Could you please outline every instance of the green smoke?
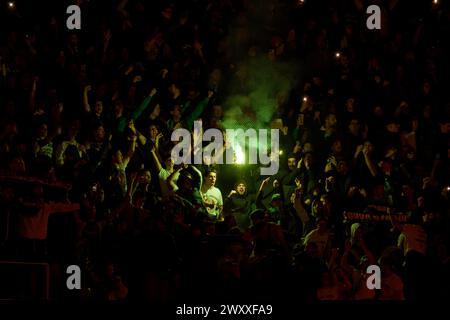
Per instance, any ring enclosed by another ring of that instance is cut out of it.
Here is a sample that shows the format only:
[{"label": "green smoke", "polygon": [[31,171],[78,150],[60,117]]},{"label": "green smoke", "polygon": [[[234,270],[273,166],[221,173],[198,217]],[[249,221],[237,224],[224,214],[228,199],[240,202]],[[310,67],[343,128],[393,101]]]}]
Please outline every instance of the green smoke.
[{"label": "green smoke", "polygon": [[[224,119],[223,123],[224,128],[240,128],[244,129],[251,128],[259,129],[264,128],[268,129],[275,114],[280,96],[285,96],[288,100],[291,89],[296,85],[299,70],[298,63],[294,61],[281,61],[280,57],[269,58],[269,49],[272,45],[272,37],[277,37],[285,44],[290,26],[286,25],[289,7],[286,6],[284,1],[278,0],[261,0],[256,3],[252,2],[247,3],[245,10],[237,14],[230,27],[231,31],[227,39],[235,63],[234,75],[228,86],[229,95],[224,102]],[[274,52],[272,57],[278,53]]]},{"label": "green smoke", "polygon": [[[272,37],[277,36],[285,41],[288,29],[280,26],[287,21],[282,21],[287,16],[279,10],[279,19],[271,19],[274,7],[278,5],[276,0],[260,0],[257,5],[250,5],[244,14],[240,13],[232,24],[230,33],[227,40],[234,57],[234,73],[232,79],[227,85],[228,95],[223,102],[224,114],[222,125],[223,129],[270,129],[272,120],[276,117],[278,105],[282,103],[283,97],[286,103],[289,99],[290,93],[297,82],[299,71],[298,62],[282,60],[275,52],[269,53]],[[246,146],[259,149],[258,145],[254,146],[248,145]]]},{"label": "green smoke", "polygon": [[[284,96],[286,100],[289,98],[290,91],[295,85],[296,81],[297,67],[293,64],[282,62],[270,61],[265,57],[259,57],[242,64],[238,67],[242,73],[245,78],[246,94],[241,93],[228,96],[225,102],[223,127],[227,129],[232,129],[241,128],[245,130],[249,128],[260,129],[270,129],[271,121],[276,117],[277,105],[281,99],[280,96]],[[229,84],[232,85],[238,85],[241,83]]]}]

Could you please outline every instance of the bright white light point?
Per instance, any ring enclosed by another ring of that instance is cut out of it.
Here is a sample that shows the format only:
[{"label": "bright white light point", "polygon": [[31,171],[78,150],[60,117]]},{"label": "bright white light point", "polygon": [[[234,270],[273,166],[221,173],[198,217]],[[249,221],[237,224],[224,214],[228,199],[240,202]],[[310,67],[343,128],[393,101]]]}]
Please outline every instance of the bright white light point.
[{"label": "bright white light point", "polygon": [[336,58],[339,58],[340,57],[340,53],[338,52],[335,53]]},{"label": "bright white light point", "polygon": [[235,154],[235,163],[238,164],[244,164],[245,162],[245,154],[242,149],[242,147],[238,144],[240,143],[236,143],[234,146]]},{"label": "bright white light point", "polygon": [[436,4],[438,3],[438,0],[433,0],[433,3]]},{"label": "bright white light point", "polygon": [[8,6],[11,8],[14,7],[14,3],[12,2],[8,2]]},{"label": "bright white light point", "polygon": [[279,155],[283,155],[283,150],[280,150],[279,153]]}]

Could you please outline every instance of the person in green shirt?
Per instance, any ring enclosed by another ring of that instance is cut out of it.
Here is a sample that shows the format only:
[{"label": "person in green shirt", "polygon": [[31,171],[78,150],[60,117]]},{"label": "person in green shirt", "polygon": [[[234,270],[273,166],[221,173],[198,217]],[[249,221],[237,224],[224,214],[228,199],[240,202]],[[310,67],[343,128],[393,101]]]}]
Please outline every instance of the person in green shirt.
[{"label": "person in green shirt", "polygon": [[210,90],[207,96],[196,105],[193,109],[189,110],[191,108],[182,108],[179,104],[175,105],[171,112],[172,118],[168,120],[167,124],[168,130],[173,130],[179,128],[180,126],[192,131],[193,127],[194,121],[198,119],[203,112],[207,106],[214,93],[214,92]]}]

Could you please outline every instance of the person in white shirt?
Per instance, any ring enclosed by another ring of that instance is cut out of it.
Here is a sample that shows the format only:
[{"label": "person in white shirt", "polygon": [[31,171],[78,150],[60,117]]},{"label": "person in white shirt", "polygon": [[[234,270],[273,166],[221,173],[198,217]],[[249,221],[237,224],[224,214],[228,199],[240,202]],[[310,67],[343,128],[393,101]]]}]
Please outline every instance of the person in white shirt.
[{"label": "person in white shirt", "polygon": [[210,170],[206,175],[201,188],[201,195],[208,214],[212,219],[222,221],[223,219],[222,213],[223,207],[223,200],[221,192],[215,185],[217,178],[217,174],[215,170]]}]

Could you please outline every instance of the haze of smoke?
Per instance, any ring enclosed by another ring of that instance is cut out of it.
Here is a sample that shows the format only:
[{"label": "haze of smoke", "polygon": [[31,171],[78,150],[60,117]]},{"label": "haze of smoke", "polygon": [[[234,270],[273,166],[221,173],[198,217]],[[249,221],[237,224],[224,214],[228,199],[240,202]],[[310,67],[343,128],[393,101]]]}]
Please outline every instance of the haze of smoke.
[{"label": "haze of smoke", "polygon": [[230,95],[226,100],[224,104],[225,108],[223,126],[228,129],[241,128],[245,130],[250,128],[259,129],[270,129],[271,121],[276,117],[277,103],[277,96],[281,94],[288,97],[291,90],[294,86],[297,69],[295,65],[279,62],[271,62],[264,58],[260,58],[254,61],[249,62],[240,67],[248,74],[247,87],[247,94],[240,94]]},{"label": "haze of smoke", "polygon": [[257,129],[264,128],[268,128],[277,108],[277,95],[282,94],[289,96],[290,90],[295,86],[295,77],[296,69],[295,65],[279,62],[274,62],[271,66],[266,59],[260,59],[241,67],[247,71],[249,79],[246,82],[248,94],[240,94],[230,95],[225,101],[224,127],[229,128],[253,128]]}]

